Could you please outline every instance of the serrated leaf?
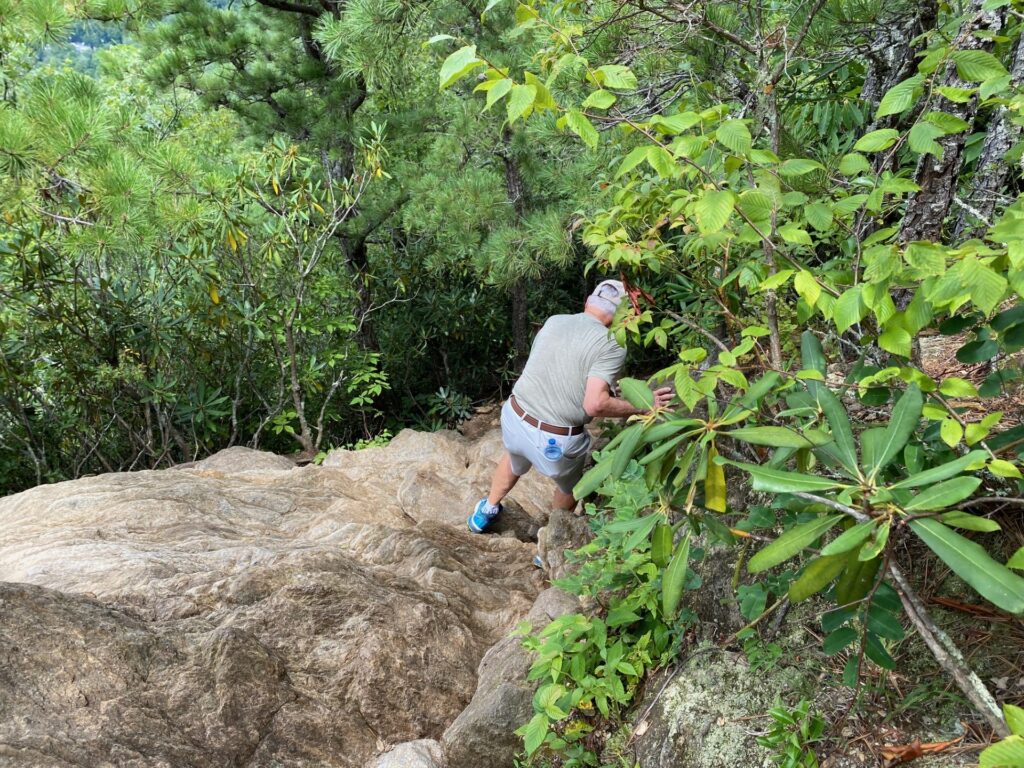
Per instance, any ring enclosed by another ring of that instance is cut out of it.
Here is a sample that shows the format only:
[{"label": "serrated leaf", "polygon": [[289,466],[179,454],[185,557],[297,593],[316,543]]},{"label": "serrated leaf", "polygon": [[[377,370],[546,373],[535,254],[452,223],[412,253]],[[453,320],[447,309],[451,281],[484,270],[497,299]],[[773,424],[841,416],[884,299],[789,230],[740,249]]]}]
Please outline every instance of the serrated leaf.
[{"label": "serrated leaf", "polygon": [[842,519],[840,514],[818,518],[809,522],[798,525],[786,531],[775,540],[755,554],[748,563],[748,570],[752,573],[758,573],[773,567],[791,558],[813,543]]},{"label": "serrated leaf", "polygon": [[634,168],[647,159],[649,148],[646,144],[635,148],[628,153],[621,163],[616,173],[616,177],[620,177]]},{"label": "serrated leaf", "polygon": [[631,90],[637,88],[637,80],[635,76],[628,67],[621,65],[605,65],[600,67],[596,70],[600,84],[608,88],[627,90]]},{"label": "serrated leaf", "polygon": [[793,158],[785,161],[781,164],[778,170],[779,174],[786,177],[792,177],[804,175],[813,171],[823,169],[822,163],[806,158]]},{"label": "serrated leaf", "polygon": [[993,474],[999,477],[1006,478],[1021,479],[1022,475],[1018,467],[1009,461],[1001,459],[993,459],[987,466],[988,470]]},{"label": "serrated leaf", "polygon": [[676,171],[675,161],[672,156],[667,150],[660,146],[654,146],[646,147],[646,159],[648,163],[656,172],[661,178],[670,178],[674,176]]},{"label": "serrated leaf", "polygon": [[887,128],[873,131],[861,137],[854,146],[854,150],[860,152],[874,152],[883,151],[894,145],[900,134],[896,130]]},{"label": "serrated leaf", "polygon": [[924,518],[909,521],[908,525],[953,571],[985,598],[1000,608],[1012,614],[1024,614],[1024,580],[996,561],[978,544],[961,536],[936,520]]},{"label": "serrated leaf", "polygon": [[931,154],[940,159],[943,157],[943,147],[934,140],[946,134],[941,128],[930,123],[918,122],[909,130],[907,142],[911,150],[920,154]]},{"label": "serrated leaf", "polygon": [[537,92],[536,86],[530,85],[526,85],[518,84],[513,86],[507,104],[507,117],[509,123],[513,123],[518,119],[526,115],[532,108]]},{"label": "serrated leaf", "polygon": [[976,387],[972,384],[964,379],[957,377],[950,377],[942,381],[939,389],[940,393],[949,397],[960,398],[966,398],[977,397],[978,393]]},{"label": "serrated leaf", "polygon": [[608,91],[602,89],[593,92],[586,98],[582,104],[582,108],[589,108],[606,109],[613,105],[617,99],[616,95]]},{"label": "serrated leaf", "polygon": [[867,307],[862,298],[862,286],[858,285],[844,291],[836,300],[832,314],[833,321],[838,332],[842,333],[856,323],[863,319],[867,312]]},{"label": "serrated leaf", "polygon": [[858,153],[850,153],[843,156],[838,167],[839,172],[845,176],[850,177],[871,171],[871,166],[865,157]]},{"label": "serrated leaf", "polygon": [[778,228],[778,232],[786,242],[799,245],[813,245],[812,241],[808,232],[800,227],[794,222],[788,222]]},{"label": "serrated leaf", "polygon": [[724,190],[712,190],[707,192],[694,204],[694,212],[701,234],[712,234],[719,231],[726,225],[734,209],[735,199],[732,193]]},{"label": "serrated leaf", "polygon": [[1024,768],[1024,738],[1019,735],[1012,735],[1007,738],[988,747],[982,751],[979,757],[979,768]]},{"label": "serrated leaf", "polygon": [[1003,707],[1004,718],[1012,734],[1020,736],[1024,736],[1024,709],[1004,702]]},{"label": "serrated leaf", "polygon": [[669,116],[656,115],[650,120],[650,124],[658,129],[659,132],[670,135],[678,134],[701,122],[701,118],[697,113],[689,111]]},{"label": "serrated leaf", "polygon": [[720,124],[716,130],[716,139],[723,145],[737,154],[744,155],[750,151],[752,144],[751,134],[743,121],[739,120],[727,120]]},{"label": "serrated leaf", "polygon": [[912,351],[912,339],[910,335],[904,328],[895,325],[886,329],[878,338],[878,343],[881,348],[893,354],[909,358]]},{"label": "serrated leaf", "polygon": [[486,112],[495,103],[505,96],[511,91],[514,84],[512,80],[508,78],[503,78],[495,82],[495,83],[487,92],[485,110]]},{"label": "serrated leaf", "polygon": [[569,110],[566,114],[566,123],[571,130],[578,135],[583,142],[591,149],[595,148],[599,140],[599,136],[597,131],[587,117],[580,112],[575,110]]},{"label": "serrated leaf", "polygon": [[923,75],[916,75],[895,85],[886,92],[880,101],[876,114],[876,119],[905,111],[916,101],[915,92],[923,83]]},{"label": "serrated leaf", "polygon": [[805,218],[810,225],[819,232],[823,232],[828,230],[832,227],[833,221],[833,214],[831,210],[827,205],[820,203],[813,203],[804,207],[804,214]]},{"label": "serrated leaf", "polygon": [[968,82],[982,82],[990,79],[1007,75],[1007,70],[992,54],[981,50],[963,50],[954,52],[951,57],[956,65],[958,76]]},{"label": "serrated leaf", "polygon": [[758,189],[751,189],[743,192],[739,197],[738,202],[738,206],[745,215],[755,222],[768,220],[774,209],[774,203],[772,197],[763,191]]},{"label": "serrated leaf", "polygon": [[439,90],[444,90],[470,71],[480,66],[484,66],[486,63],[476,57],[476,45],[470,45],[457,50],[448,56],[442,65],[439,76]]}]

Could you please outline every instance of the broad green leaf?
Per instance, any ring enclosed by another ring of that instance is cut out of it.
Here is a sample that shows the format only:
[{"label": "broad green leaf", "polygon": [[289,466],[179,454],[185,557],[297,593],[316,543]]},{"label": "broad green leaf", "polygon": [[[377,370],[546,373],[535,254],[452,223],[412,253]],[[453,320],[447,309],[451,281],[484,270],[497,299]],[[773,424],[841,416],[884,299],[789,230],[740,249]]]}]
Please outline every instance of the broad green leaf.
[{"label": "broad green leaf", "polygon": [[788,594],[791,601],[799,602],[819,592],[834,580],[842,571],[846,565],[847,559],[841,556],[820,556],[809,563],[798,578],[790,584]]},{"label": "broad green leaf", "polygon": [[940,393],[949,397],[964,398],[977,397],[978,393],[976,387],[969,382],[961,378],[955,377],[951,377],[944,380],[941,384],[939,389]]},{"label": "broad green leaf", "polygon": [[885,330],[878,338],[878,343],[881,348],[893,354],[903,357],[910,358],[912,350],[912,340],[911,336],[904,328],[894,325]]},{"label": "broad green leaf", "polygon": [[439,90],[445,90],[463,76],[479,66],[484,66],[485,62],[476,57],[476,45],[470,45],[457,50],[447,57],[441,68],[439,76]]},{"label": "broad green leaf", "polygon": [[569,110],[566,114],[566,123],[571,130],[578,135],[587,146],[592,149],[596,147],[599,140],[598,132],[588,118],[580,112],[575,110]]},{"label": "broad green leaf", "polygon": [[895,489],[913,488],[937,483],[959,474],[972,465],[977,465],[984,462],[988,454],[984,451],[977,450],[969,453],[957,459],[919,473],[895,483],[887,487]]},{"label": "broad green leaf", "polygon": [[[658,514],[650,514],[640,518],[641,524],[623,541],[623,549],[627,552],[632,552],[642,543],[646,542],[651,533],[657,524],[663,517]],[[609,626],[611,622],[609,618]]]},{"label": "broad green leaf", "polygon": [[808,223],[816,230],[820,232],[828,231],[833,226],[833,214],[830,208],[825,204],[815,202],[804,207],[804,216]]},{"label": "broad green leaf", "polygon": [[879,449],[875,461],[865,467],[868,476],[872,477],[887,466],[896,455],[906,445],[916,428],[921,417],[923,398],[920,388],[915,384],[911,384],[897,403],[893,409],[883,445]]},{"label": "broad green leaf", "polygon": [[838,332],[843,333],[850,327],[864,318],[867,313],[867,307],[862,298],[862,287],[858,285],[844,291],[837,299],[833,308],[832,317]]},{"label": "broad green leaf", "polygon": [[739,120],[727,120],[720,124],[716,131],[716,139],[723,145],[737,154],[744,155],[750,151],[752,144],[751,134],[743,121]]},{"label": "broad green leaf", "polygon": [[617,479],[625,469],[634,453],[642,435],[643,424],[637,423],[624,430],[625,434],[620,444],[616,448],[612,460],[612,464],[609,475],[614,479]]},{"label": "broad green leaf", "polygon": [[820,432],[812,432],[805,434],[790,428],[778,426],[754,426],[735,429],[722,434],[752,444],[778,447],[809,448],[829,442],[832,438]]},{"label": "broad green leaf", "polygon": [[823,548],[820,554],[824,557],[846,553],[858,546],[870,536],[877,522],[872,520],[854,525]]},{"label": "broad green leaf", "polygon": [[646,382],[633,378],[623,377],[618,383],[623,397],[627,400],[636,408],[644,411],[649,410],[653,407],[654,403],[653,393]]},{"label": "broad green leaf", "polygon": [[980,50],[953,51],[952,58],[956,64],[957,72],[960,78],[968,82],[981,82],[1006,75],[1007,71],[997,58],[990,53]]},{"label": "broad green leaf", "polygon": [[1024,708],[1018,707],[1004,702],[1003,706],[1004,718],[1012,734],[1020,736],[1024,736]]},{"label": "broad green leaf", "polygon": [[524,744],[527,754],[533,754],[540,746],[543,743],[548,731],[549,725],[549,719],[545,713],[540,712],[535,714],[522,730],[522,735],[524,739]]},{"label": "broad green leaf", "polygon": [[909,130],[907,141],[908,145],[912,151],[921,154],[930,154],[941,159],[944,151],[941,145],[934,140],[942,136],[946,133],[939,127],[930,123],[918,122]]},{"label": "broad green leaf", "polygon": [[853,642],[859,637],[858,631],[854,627],[844,626],[832,632],[826,637],[822,647],[824,652],[828,655],[834,655]]},{"label": "broad green leaf", "polygon": [[801,361],[803,369],[810,369],[817,370],[820,374],[825,375],[827,363],[819,338],[810,330],[805,330],[801,335]]},{"label": "broad green leaf", "polygon": [[903,507],[908,512],[930,511],[947,508],[956,504],[973,494],[982,481],[978,477],[962,476],[933,485],[922,491]]},{"label": "broad green leaf", "polygon": [[672,552],[673,530],[670,524],[663,522],[659,522],[656,526],[651,537],[651,558],[655,565],[660,568],[666,567],[669,563]]},{"label": "broad green leaf", "polygon": [[740,194],[738,201],[738,207],[747,217],[756,222],[769,220],[774,209],[774,202],[770,195],[759,189],[749,189]]},{"label": "broad green leaf", "polygon": [[782,237],[785,242],[798,245],[812,245],[813,243],[808,232],[800,227],[795,222],[789,222],[779,227],[777,231]]},{"label": "broad green leaf", "polygon": [[646,159],[648,163],[658,174],[662,178],[670,178],[675,174],[676,168],[675,161],[671,154],[664,147],[653,145],[646,148]]},{"label": "broad green leaf", "polygon": [[1010,559],[1007,564],[1007,567],[1017,570],[1024,570],[1024,547],[1020,547],[1017,551]]},{"label": "broad green leaf", "polygon": [[592,92],[582,103],[582,107],[586,109],[589,108],[606,109],[612,106],[616,100],[616,95],[603,89]]},{"label": "broad green leaf", "polygon": [[895,143],[899,136],[898,131],[886,128],[873,131],[865,135],[858,140],[854,146],[854,150],[860,152],[874,152],[883,151],[889,148]]},{"label": "broad green leaf", "polygon": [[647,159],[649,147],[646,145],[642,145],[631,150],[622,161],[616,173],[616,177],[619,177],[633,169]]},{"label": "broad green leaf", "polygon": [[873,560],[878,557],[884,549],[889,539],[891,528],[891,518],[878,525],[872,533],[872,537],[870,541],[863,545],[858,554],[858,560],[864,562]]},{"label": "broad green leaf", "polygon": [[794,279],[794,287],[797,292],[807,303],[811,307],[815,306],[821,294],[822,290],[821,286],[810,272],[806,270],[801,270],[796,275]]},{"label": "broad green leaf", "polygon": [[1012,735],[996,743],[982,751],[979,757],[979,768],[1024,768],[1024,738],[1020,735]]},{"label": "broad green leaf", "polygon": [[988,470],[993,474],[999,477],[1005,478],[1022,479],[1022,474],[1016,465],[1009,461],[1001,459],[994,459],[987,464]]},{"label": "broad green leaf", "polygon": [[507,104],[507,115],[509,123],[513,123],[518,119],[526,115],[532,107],[537,93],[536,87],[532,85],[515,85],[512,89]]},{"label": "broad green leaf", "polygon": [[808,390],[814,398],[825,417],[829,425],[834,441],[834,451],[841,464],[852,477],[858,476],[856,445],[848,416],[845,408],[832,391],[824,384],[817,382],[807,382]]},{"label": "broad green leaf", "polygon": [[952,418],[943,418],[940,424],[940,436],[944,443],[951,447],[956,447],[959,443],[963,436],[963,429],[959,422]]},{"label": "broad green leaf", "polygon": [[886,92],[880,101],[876,114],[876,119],[905,111],[916,101],[916,90],[923,84],[923,75],[916,75],[895,85]]},{"label": "broad green leaf", "polygon": [[627,90],[631,90],[637,88],[637,81],[636,76],[632,73],[628,67],[621,65],[606,65],[599,67],[596,71],[601,84],[608,88]]},{"label": "broad green leaf", "polygon": [[752,573],[758,573],[773,567],[791,558],[813,543],[842,519],[841,514],[817,518],[812,521],[798,525],[786,531],[775,540],[754,555],[748,563],[748,570]]},{"label": "broad green leaf", "polygon": [[851,153],[843,156],[838,167],[839,172],[845,176],[850,177],[871,171],[871,166],[865,157],[858,153]]},{"label": "broad green leaf", "polygon": [[708,447],[707,462],[705,481],[705,495],[704,506],[710,510],[722,513],[726,512],[727,502],[724,466],[713,461],[717,454],[714,442],[711,442]]},{"label": "broad green leaf", "polygon": [[688,566],[689,552],[690,546],[689,531],[678,544],[671,560],[664,574],[662,584],[662,612],[664,617],[669,620],[675,617],[682,595]]},{"label": "broad green leaf", "polygon": [[941,514],[938,519],[945,524],[957,528],[979,532],[994,532],[1002,529],[996,521],[986,518],[973,515],[960,511],[954,511]]},{"label": "broad green leaf", "polygon": [[937,520],[923,518],[909,521],[909,526],[952,570],[985,598],[1000,608],[1012,614],[1024,614],[1024,580],[996,561],[978,544],[961,536]]},{"label": "broad green leaf", "polygon": [[512,80],[508,78],[503,78],[495,82],[495,84],[487,91],[485,111],[489,109],[495,103],[508,94],[511,90],[514,84]]},{"label": "broad green leaf", "polygon": [[711,190],[704,193],[702,198],[697,201],[694,207],[694,213],[701,233],[707,235],[720,231],[727,223],[734,209],[735,199],[731,192],[722,190]]},{"label": "broad green leaf", "polygon": [[841,483],[831,479],[813,475],[774,469],[759,465],[728,461],[751,475],[754,490],[777,493],[814,492],[842,487]]},{"label": "broad green leaf", "polygon": [[792,158],[782,163],[778,171],[780,175],[788,177],[801,176],[813,171],[824,169],[820,162],[805,158]]},{"label": "broad green leaf", "polygon": [[678,134],[701,122],[701,118],[697,113],[691,112],[685,112],[665,117],[658,114],[651,119],[650,124],[658,129],[659,132],[671,135]]},{"label": "broad green leaf", "polygon": [[588,496],[599,488],[608,477],[611,471],[613,454],[612,456],[606,456],[597,464],[585,473],[578,482],[573,489],[573,494],[576,499],[582,499]]}]

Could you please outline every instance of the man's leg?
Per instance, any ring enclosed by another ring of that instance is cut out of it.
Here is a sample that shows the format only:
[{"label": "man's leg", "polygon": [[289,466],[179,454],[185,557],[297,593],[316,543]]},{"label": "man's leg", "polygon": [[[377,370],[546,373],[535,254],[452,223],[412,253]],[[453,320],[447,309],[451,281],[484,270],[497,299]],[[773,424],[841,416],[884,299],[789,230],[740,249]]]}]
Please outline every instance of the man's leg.
[{"label": "man's leg", "polygon": [[572,512],[577,505],[577,501],[571,493],[566,493],[556,487],[554,491],[552,504],[553,508]]},{"label": "man's leg", "polygon": [[513,472],[509,453],[505,451],[494,471],[489,494],[487,500],[491,506],[497,506],[516,484],[521,477]]}]

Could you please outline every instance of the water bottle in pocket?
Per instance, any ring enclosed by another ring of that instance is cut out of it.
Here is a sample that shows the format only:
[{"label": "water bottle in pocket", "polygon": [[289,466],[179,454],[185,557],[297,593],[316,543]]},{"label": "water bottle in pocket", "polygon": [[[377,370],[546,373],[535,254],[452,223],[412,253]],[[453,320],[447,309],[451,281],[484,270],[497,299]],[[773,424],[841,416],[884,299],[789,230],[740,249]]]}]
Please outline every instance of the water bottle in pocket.
[{"label": "water bottle in pocket", "polygon": [[553,436],[548,439],[543,451],[545,458],[552,461],[556,461],[562,458],[563,453],[561,447]]}]

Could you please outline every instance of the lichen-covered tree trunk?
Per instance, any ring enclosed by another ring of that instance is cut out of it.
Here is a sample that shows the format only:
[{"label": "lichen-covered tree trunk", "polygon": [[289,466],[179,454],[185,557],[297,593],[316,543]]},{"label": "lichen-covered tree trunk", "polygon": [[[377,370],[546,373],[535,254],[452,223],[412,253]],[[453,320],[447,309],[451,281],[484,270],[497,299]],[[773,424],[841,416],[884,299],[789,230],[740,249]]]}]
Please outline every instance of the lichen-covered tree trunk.
[{"label": "lichen-covered tree trunk", "polygon": [[[518,372],[524,366],[529,353],[529,339],[528,316],[529,296],[525,279],[519,277],[511,288],[511,313],[515,367]],[[513,152],[511,131],[507,127],[502,132],[503,152],[502,157],[504,162],[506,189],[516,223],[521,223],[525,215],[525,189],[521,173]]]},{"label": "lichen-covered tree trunk", "polygon": [[[1005,186],[1010,168],[1004,157],[1021,136],[1021,127],[1010,120],[1005,107],[999,107],[990,120],[985,139],[965,202],[960,208],[953,234],[953,243],[959,243],[980,235],[991,221],[992,216],[1001,197],[1000,192]],[[1011,81],[1017,86],[1024,81],[1024,47],[1018,39],[1010,68]]]},{"label": "lichen-covered tree trunk", "polygon": [[[926,154],[921,157],[915,179],[920,188],[909,200],[900,233],[901,242],[920,240],[940,240],[945,222],[957,191],[957,181],[963,159],[963,152],[969,130],[948,135],[937,140],[943,151],[941,156]],[[981,31],[995,33],[1002,27],[1002,18],[998,12],[984,10],[985,0],[972,0],[964,22],[954,43],[954,48],[960,50],[978,50],[988,47],[988,42],[974,33]],[[956,103],[940,98],[937,108],[972,124],[977,111],[977,98],[961,103]],[[943,85],[959,88],[966,88],[970,86],[958,77],[955,65],[950,61],[943,77]]]}]

